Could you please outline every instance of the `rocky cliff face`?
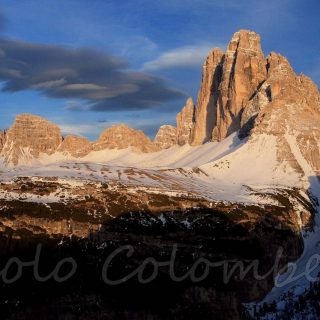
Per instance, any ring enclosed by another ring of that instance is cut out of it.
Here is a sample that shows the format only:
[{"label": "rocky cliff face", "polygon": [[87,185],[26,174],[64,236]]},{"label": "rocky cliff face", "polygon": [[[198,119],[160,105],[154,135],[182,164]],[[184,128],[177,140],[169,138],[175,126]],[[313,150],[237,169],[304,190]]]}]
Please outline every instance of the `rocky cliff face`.
[{"label": "rocky cliff face", "polygon": [[217,121],[212,133],[212,140],[220,140],[232,133],[240,129],[241,115],[245,108],[247,102],[266,78],[266,62],[260,44],[260,36],[252,31],[242,30],[235,33],[228,46],[224,57],[221,82],[220,84],[219,97],[217,108]]},{"label": "rocky cliff face", "polygon": [[110,128],[106,128],[101,134],[99,138],[93,145],[93,150],[98,151],[104,149],[124,149],[130,147],[137,151],[144,152],[153,152],[157,150],[157,147],[151,142],[150,138],[145,135],[142,131],[132,129],[127,126],[123,124],[115,125]]},{"label": "rocky cliff face", "polygon": [[[191,144],[193,137],[195,121],[195,106],[192,98],[190,96],[187,100],[185,105],[182,109],[177,115],[176,119],[177,127],[175,127],[168,125],[164,125],[160,127],[154,141],[155,146],[160,149],[165,149],[177,144],[181,146],[187,144]],[[200,120],[199,123],[200,126]]]},{"label": "rocky cliff face", "polygon": [[159,128],[159,129],[154,141],[155,146],[159,148],[160,149],[166,149],[172,147],[172,146],[177,144],[177,128],[173,126],[169,125],[164,125]]},{"label": "rocky cliff face", "polygon": [[230,134],[240,129],[241,117],[247,102],[256,91],[266,78],[266,62],[260,44],[260,36],[252,31],[245,30],[241,30],[234,34],[224,55],[220,49],[214,49],[209,55],[203,69],[203,76],[201,88],[199,93],[197,105],[195,130],[192,143],[197,145],[210,140],[221,140]]},{"label": "rocky cliff face", "polygon": [[56,151],[61,152],[66,152],[73,156],[74,157],[82,157],[86,155],[92,151],[92,145],[89,140],[83,137],[76,136],[72,135],[68,135],[63,141]]},{"label": "rocky cliff face", "polygon": [[320,170],[320,97],[318,88],[309,78],[303,75],[297,76],[290,65],[287,59],[279,54],[271,52],[265,60],[260,44],[260,36],[252,31],[242,30],[234,34],[224,55],[220,49],[214,49],[209,55],[203,67],[203,78],[198,98],[192,144],[197,145],[210,140],[221,140],[232,133],[239,130],[241,139],[251,135],[250,144],[258,135],[265,134],[276,136],[278,161],[293,168],[306,176],[319,176]]},{"label": "rocky cliff face", "polygon": [[[263,84],[248,102],[242,120],[242,127],[240,134],[243,136],[251,134],[251,141],[256,136],[262,134],[269,134],[277,137],[277,150],[278,160],[288,164],[292,167],[306,176],[319,175],[320,171],[320,155],[319,151],[320,143],[320,95],[317,87],[309,78],[302,74],[298,76],[295,74],[287,59],[280,55],[272,52],[267,58],[267,78]],[[250,122],[250,126],[246,126]]]},{"label": "rocky cliff face", "polygon": [[0,154],[4,146],[6,139],[6,133],[5,131],[1,131],[0,129]]},{"label": "rocky cliff face", "polygon": [[177,124],[177,141],[179,145],[183,145],[191,142],[192,134],[194,126],[195,108],[192,98],[188,98],[185,105],[180,113],[179,112],[176,118]]},{"label": "rocky cliff face", "polygon": [[2,150],[5,162],[16,165],[20,162],[27,162],[34,158],[38,158],[41,153],[49,155],[54,153],[62,141],[61,133],[59,127],[48,121],[38,116],[27,114],[22,114],[17,116],[15,122],[6,134],[6,140]]},{"label": "rocky cliff face", "polygon": [[104,130],[101,134],[98,140],[92,143],[86,138],[73,135],[69,135],[63,140],[59,127],[52,123],[38,116],[26,114],[22,114],[17,116],[14,123],[7,132],[0,132],[0,154],[6,164],[14,165],[32,163],[34,159],[38,159],[42,154],[49,155],[59,152],[79,158],[86,156],[92,151],[97,151],[107,149],[122,149],[130,147],[139,152],[155,152],[161,147],[166,148],[176,143],[176,128],[169,126],[165,126],[161,131],[157,139],[157,143],[152,143],[150,139],[141,131],[132,129],[125,125],[121,125],[113,126]]},{"label": "rocky cliff face", "polygon": [[221,81],[222,69],[222,60],[224,56],[222,50],[219,48],[215,48],[210,53],[203,66],[202,77],[202,81],[198,96],[195,119],[196,119],[192,140],[193,145],[198,145],[211,140],[212,136],[212,131],[217,122],[217,118],[216,107],[218,102],[219,92],[219,86]]}]

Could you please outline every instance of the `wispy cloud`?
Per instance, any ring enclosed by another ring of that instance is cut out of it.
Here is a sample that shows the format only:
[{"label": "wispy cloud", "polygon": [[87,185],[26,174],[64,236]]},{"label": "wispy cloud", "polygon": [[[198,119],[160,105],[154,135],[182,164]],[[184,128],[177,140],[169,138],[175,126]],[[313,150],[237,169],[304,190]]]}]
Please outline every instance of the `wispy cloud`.
[{"label": "wispy cloud", "polygon": [[143,51],[143,56],[147,56],[158,48],[158,45],[148,37],[140,35],[134,35],[136,36],[127,37],[126,41],[121,43],[121,56],[130,56],[130,57],[134,54],[141,54]]},{"label": "wispy cloud", "polygon": [[[143,70],[155,70],[164,69],[181,68],[198,67],[202,65],[209,52],[213,48],[212,44],[204,43],[197,45],[191,45],[175,48],[165,52],[153,60],[146,62],[143,66]],[[221,46],[224,47],[224,45]]]},{"label": "wispy cloud", "polygon": [[75,101],[70,100],[72,101],[67,101],[66,106],[65,104],[64,110],[73,111],[87,111],[88,109],[88,107],[84,105],[81,102]]},{"label": "wispy cloud", "polygon": [[37,90],[49,97],[56,98],[66,98],[81,99],[88,102],[88,109],[95,111],[112,111],[150,109],[164,102],[183,97],[182,93],[177,90],[168,87],[163,79],[141,72],[134,72],[128,69],[128,63],[122,59],[105,53],[85,48],[76,49],[57,45],[46,45],[7,39],[0,39],[1,56],[0,65],[0,80],[6,81],[2,91],[14,92],[24,90]]}]

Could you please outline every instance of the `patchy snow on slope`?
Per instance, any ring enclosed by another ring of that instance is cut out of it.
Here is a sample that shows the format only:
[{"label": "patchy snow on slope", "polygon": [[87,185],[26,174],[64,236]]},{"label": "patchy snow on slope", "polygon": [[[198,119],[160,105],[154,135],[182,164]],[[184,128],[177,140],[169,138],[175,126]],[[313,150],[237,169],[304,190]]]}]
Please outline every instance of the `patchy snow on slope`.
[{"label": "patchy snow on slope", "polygon": [[277,190],[283,186],[296,186],[299,181],[299,175],[285,173],[278,165],[276,153],[276,136],[262,135],[246,141],[240,141],[236,133],[218,143],[214,142],[194,147],[187,145],[181,147],[177,146],[154,153],[135,153],[131,149],[115,150],[104,150],[91,153],[82,159],[64,159],[65,155],[58,153],[51,156],[42,156],[39,163],[32,165],[7,168],[5,173],[0,178],[3,181],[25,176],[32,177],[56,177],[60,180],[70,185],[86,181],[105,182],[115,182],[123,185],[135,187],[135,192],[147,188],[152,192],[164,193],[169,195],[190,193],[210,200],[217,200],[242,203],[275,204],[270,198],[259,195],[267,190]]},{"label": "patchy snow on slope", "polygon": [[235,184],[277,185],[285,185],[292,186],[299,180],[299,176],[296,174],[287,175],[282,171],[278,169],[277,150],[277,137],[275,136],[263,134],[251,139],[245,145],[226,156],[208,164],[201,166],[200,168],[214,176],[216,180],[220,179]]},{"label": "patchy snow on slope", "polygon": [[293,172],[289,174],[280,169],[277,158],[277,137],[269,135],[262,135],[252,138],[245,144],[226,155],[213,161],[198,167],[209,176],[201,179],[206,183],[208,189],[210,187],[217,198],[223,200],[239,202],[270,203],[270,199],[264,199],[259,195],[254,196],[248,190],[248,186],[258,191],[264,192],[267,190],[276,190],[285,186],[299,186],[300,180],[299,174]]}]

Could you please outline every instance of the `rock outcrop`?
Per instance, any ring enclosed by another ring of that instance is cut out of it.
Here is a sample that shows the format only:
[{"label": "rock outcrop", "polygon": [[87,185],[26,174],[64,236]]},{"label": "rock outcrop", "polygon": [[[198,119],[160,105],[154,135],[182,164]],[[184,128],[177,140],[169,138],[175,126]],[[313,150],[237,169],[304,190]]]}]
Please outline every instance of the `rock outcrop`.
[{"label": "rock outcrop", "polygon": [[249,136],[252,143],[257,135],[265,134],[277,137],[277,155],[279,163],[285,166],[289,166],[303,175],[312,178],[320,175],[320,95],[317,86],[307,77],[303,75],[297,76],[286,58],[272,51],[265,60],[260,44],[260,36],[252,31],[241,30],[234,34],[224,55],[220,49],[214,49],[209,55],[203,67],[203,75],[202,82],[198,97],[192,141],[192,145],[198,145],[210,140],[219,141],[238,130],[240,139]]},{"label": "rock outcrop", "polygon": [[253,32],[245,30],[241,30],[234,34],[228,46],[224,57],[221,81],[219,91],[219,96],[217,110],[217,121],[212,134],[212,140],[221,140],[230,134],[240,129],[241,116],[246,106],[247,102],[256,91],[266,78],[266,64],[260,43],[260,36]]},{"label": "rock outcrop", "polygon": [[57,150],[59,152],[66,152],[70,154],[71,156],[76,157],[82,157],[86,155],[92,151],[92,145],[89,140],[83,137],[72,135],[67,135]]},{"label": "rock outcrop", "polygon": [[145,135],[141,130],[135,130],[131,128],[124,124],[116,125],[109,128],[107,128],[102,132],[97,141],[93,143],[93,150],[97,151],[105,149],[123,149],[131,147],[136,151],[145,152],[153,152],[158,150],[156,146],[151,142],[150,138]]},{"label": "rock outcrop", "polygon": [[241,117],[248,101],[264,81],[267,73],[266,66],[266,62],[260,44],[260,36],[252,31],[245,30],[241,30],[234,34],[224,55],[220,49],[214,49],[209,55],[203,69],[203,76],[202,83],[198,98],[197,104],[195,130],[193,135],[192,144],[197,145],[210,140],[219,141],[234,132],[240,129]]},{"label": "rock outcrop", "polygon": [[35,158],[38,158],[40,154],[45,154],[50,155],[55,152],[62,141],[62,136],[59,127],[39,116],[28,114],[22,114],[17,116],[13,125],[11,126],[6,135],[6,140],[2,150],[2,154],[4,158],[5,163],[16,165],[19,163],[26,163]]},{"label": "rock outcrop", "polygon": [[0,154],[4,146],[6,139],[6,132],[3,130],[4,131],[0,130]]},{"label": "rock outcrop", "polygon": [[220,48],[215,48],[210,53],[203,66],[202,77],[202,81],[198,96],[195,119],[196,119],[192,140],[192,144],[197,145],[210,141],[212,137],[213,128],[217,121],[217,114],[216,110],[219,94],[219,86],[221,81],[223,52]]},{"label": "rock outcrop", "polygon": [[171,147],[177,144],[177,128],[173,126],[169,125],[162,125],[159,129],[155,138],[154,141],[155,146],[160,149],[166,149]]},{"label": "rock outcrop", "polygon": [[[288,164],[296,170],[307,176],[309,175],[311,180],[313,174],[320,176],[320,94],[318,89],[311,79],[302,74],[297,76],[294,72],[287,59],[280,55],[272,52],[267,58],[267,79],[248,102],[247,107],[243,115],[243,124],[240,133],[243,136],[250,134],[252,139],[256,136],[262,134],[272,135],[277,137],[277,150],[278,160],[283,163]],[[249,128],[243,125],[251,121],[251,124]]]},{"label": "rock outcrop", "polygon": [[177,141],[179,145],[183,145],[191,142],[194,125],[195,110],[195,106],[192,98],[191,97],[187,99],[186,104],[183,108],[181,112],[177,115],[176,119],[177,123]]}]

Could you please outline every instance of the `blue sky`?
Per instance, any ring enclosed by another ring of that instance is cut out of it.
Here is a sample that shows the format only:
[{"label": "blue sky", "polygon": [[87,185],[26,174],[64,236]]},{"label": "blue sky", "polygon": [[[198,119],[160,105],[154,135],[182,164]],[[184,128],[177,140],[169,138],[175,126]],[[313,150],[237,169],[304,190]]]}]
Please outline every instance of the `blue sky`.
[{"label": "blue sky", "polygon": [[191,96],[196,100],[201,78],[201,66],[210,49],[217,46],[225,48],[233,33],[240,29],[249,29],[260,33],[265,56],[271,51],[277,51],[287,57],[297,73],[302,72],[312,77],[319,86],[320,80],[320,24],[319,20],[320,1],[282,0],[259,1],[255,0],[240,1],[230,0],[173,0],[167,1],[145,0],[102,1],[70,0],[0,0],[0,69],[1,86],[0,99],[0,128],[8,128],[18,113],[34,113],[45,117],[61,126],[63,132],[83,135],[94,140],[104,128],[114,123],[124,122],[153,136],[160,124],[175,124],[175,116],[184,104],[186,97]]}]

